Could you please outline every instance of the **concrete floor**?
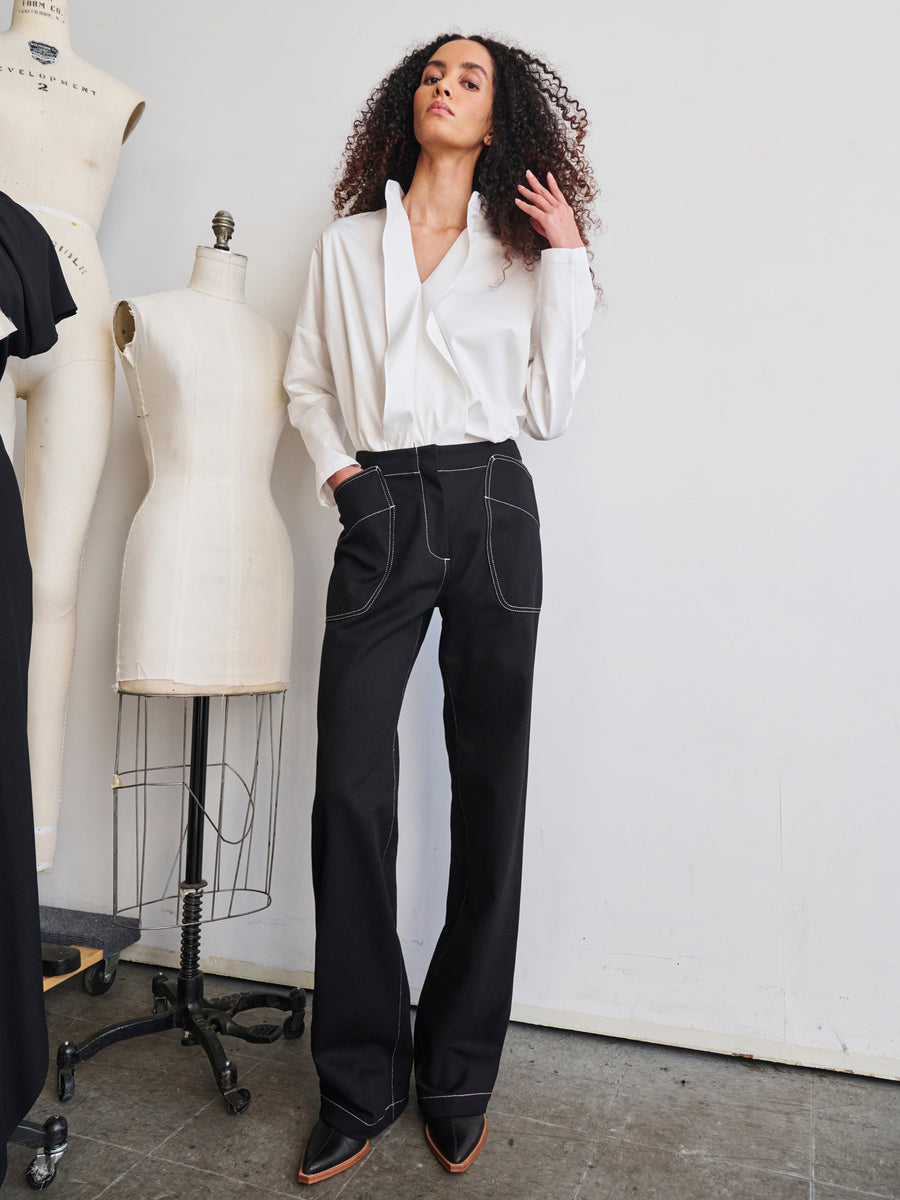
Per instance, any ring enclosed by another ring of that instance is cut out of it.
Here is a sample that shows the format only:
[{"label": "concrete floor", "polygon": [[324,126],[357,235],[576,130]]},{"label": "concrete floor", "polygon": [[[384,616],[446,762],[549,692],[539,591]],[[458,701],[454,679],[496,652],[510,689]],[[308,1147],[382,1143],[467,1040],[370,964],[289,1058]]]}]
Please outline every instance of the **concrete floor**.
[{"label": "concrete floor", "polygon": [[[307,1038],[261,1046],[230,1040],[226,1044],[253,1101],[242,1116],[227,1115],[201,1049],[180,1047],[177,1031],[162,1033],[109,1048],[76,1069],[76,1096],[63,1107],[55,1097],[55,1069],[31,1116],[38,1120],[60,1110],[69,1122],[69,1146],[47,1195],[60,1200],[264,1200],[276,1196],[314,1195],[321,1200],[405,1200],[446,1195],[518,1200],[900,1200],[900,1084],[762,1063],[514,1024],[509,1031],[501,1073],[490,1109],[488,1145],[467,1174],[453,1177],[443,1172],[424,1145],[420,1118],[414,1105],[373,1143],[372,1153],[354,1169],[307,1190],[295,1182],[302,1140],[316,1115],[317,1097]],[[152,968],[124,963],[110,992],[99,998],[86,996],[77,978],[47,993],[52,1054],[60,1040],[81,1041],[107,1023],[149,1012]],[[34,1152],[11,1145],[4,1200],[33,1195],[23,1177]],[[207,977],[207,995],[220,995],[248,985]]]}]

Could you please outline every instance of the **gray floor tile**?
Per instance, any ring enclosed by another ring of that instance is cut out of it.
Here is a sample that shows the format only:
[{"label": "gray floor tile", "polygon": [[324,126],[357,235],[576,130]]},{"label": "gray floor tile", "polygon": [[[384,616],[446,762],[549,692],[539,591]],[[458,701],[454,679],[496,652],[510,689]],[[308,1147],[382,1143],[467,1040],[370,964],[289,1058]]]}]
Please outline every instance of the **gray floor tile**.
[{"label": "gray floor tile", "polygon": [[[455,1199],[491,1196],[491,1200],[834,1200],[900,1200],[900,1085],[569,1032],[515,1025],[510,1030],[489,1115],[488,1145],[467,1174],[453,1177],[443,1171],[427,1149],[415,1100],[395,1125],[374,1140],[370,1155],[349,1171],[315,1187],[316,1200],[429,1200],[452,1188]],[[64,1200],[203,1200],[257,1199],[306,1194],[295,1180],[302,1144],[317,1115],[318,1090],[307,1038],[258,1046],[227,1038],[223,1041],[253,1099],[243,1115],[228,1115],[202,1049],[181,1047],[179,1030],[117,1044],[76,1068],[76,1097],[64,1106],[56,1098],[55,1066],[32,1116],[38,1120],[59,1110],[69,1121],[70,1145],[50,1194]],[[74,981],[47,994],[52,1064],[59,1040],[78,1042],[108,1023],[150,1012],[152,967],[124,963],[109,994],[91,998]],[[31,1195],[23,1174],[35,1152],[12,1145],[4,1198]],[[208,977],[208,996],[249,989],[245,983]],[[244,1019],[281,1021],[278,1010]]]},{"label": "gray floor tile", "polygon": [[532,1120],[536,1126],[545,1126],[548,1133],[569,1133],[575,1136],[594,1137],[617,1094],[617,1081],[585,1078],[569,1075],[561,1075],[542,1062],[531,1065],[506,1063],[500,1071],[490,1105],[490,1113],[498,1110]]},{"label": "gray floor tile", "polygon": [[639,1044],[593,1035],[514,1023],[510,1025],[505,1044],[501,1065],[501,1073],[509,1066],[523,1066],[529,1069],[539,1069],[546,1075],[557,1075],[562,1079],[591,1079],[606,1083],[620,1079],[630,1063]]},{"label": "gray floor tile", "polygon": [[601,1138],[595,1148],[591,1162],[577,1196],[578,1200],[684,1200],[810,1200],[810,1186],[808,1178],[763,1171],[750,1167],[711,1160],[702,1155],[664,1150]]},{"label": "gray floor tile", "polygon": [[[295,1184],[291,1192],[274,1193],[270,1190],[259,1186],[256,1180],[238,1164],[224,1163],[221,1172],[199,1170],[150,1158],[141,1160],[103,1193],[103,1200],[203,1200],[269,1200],[275,1194],[296,1195],[299,1185]],[[236,1171],[234,1176],[229,1171],[233,1165]]]},{"label": "gray floor tile", "polygon": [[606,1136],[638,1144],[809,1177],[811,1161],[811,1083],[808,1072],[775,1069],[765,1065],[716,1056],[648,1047],[646,1052],[635,1058],[626,1070],[601,1131]]},{"label": "gray floor tile", "polygon": [[817,1193],[820,1185],[837,1185],[900,1200],[900,1085],[891,1082],[864,1079],[843,1075],[817,1073],[814,1082],[814,1134]]},{"label": "gray floor tile", "polygon": [[518,1116],[498,1111],[492,1106],[488,1115],[489,1131],[486,1146],[465,1175],[452,1176],[441,1167],[424,1142],[423,1123],[416,1111],[408,1111],[374,1146],[371,1155],[360,1164],[358,1176],[346,1194],[347,1200],[411,1200],[453,1193],[453,1197],[491,1197],[496,1200],[571,1200],[585,1172],[593,1144],[592,1140],[551,1132]]},{"label": "gray floor tile", "polygon": [[856,1189],[817,1183],[811,1195],[811,1200],[884,1200],[889,1193],[881,1192],[860,1191]]},{"label": "gray floor tile", "polygon": [[[141,1156],[129,1151],[90,1139],[74,1135],[70,1125],[68,1147],[58,1164],[56,1178],[43,1194],[63,1200],[93,1200],[114,1181],[141,1161]],[[22,1147],[11,1146],[9,1152],[9,1170],[2,1190],[4,1200],[11,1200],[15,1197],[34,1197],[36,1193],[26,1183],[25,1172],[35,1153]]]},{"label": "gray floor tile", "polygon": [[240,1115],[229,1115],[220,1103],[208,1105],[173,1132],[156,1150],[154,1157],[204,1170],[217,1171],[234,1178],[239,1173],[261,1187],[276,1190],[297,1187],[296,1176],[304,1140],[318,1114],[318,1095],[311,1066],[304,1081],[293,1068],[259,1061],[245,1077],[252,1097],[249,1107]]}]

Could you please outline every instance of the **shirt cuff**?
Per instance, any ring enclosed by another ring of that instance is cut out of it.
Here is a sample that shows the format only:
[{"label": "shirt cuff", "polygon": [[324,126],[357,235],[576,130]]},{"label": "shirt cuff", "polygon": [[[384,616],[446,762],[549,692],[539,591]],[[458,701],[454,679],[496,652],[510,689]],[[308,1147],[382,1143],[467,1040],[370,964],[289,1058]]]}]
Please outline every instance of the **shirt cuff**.
[{"label": "shirt cuff", "polygon": [[357,460],[347,455],[330,457],[321,463],[316,462],[316,482],[319,502],[322,506],[335,507],[333,492],[327,481],[333,474],[344,467],[359,466]]}]

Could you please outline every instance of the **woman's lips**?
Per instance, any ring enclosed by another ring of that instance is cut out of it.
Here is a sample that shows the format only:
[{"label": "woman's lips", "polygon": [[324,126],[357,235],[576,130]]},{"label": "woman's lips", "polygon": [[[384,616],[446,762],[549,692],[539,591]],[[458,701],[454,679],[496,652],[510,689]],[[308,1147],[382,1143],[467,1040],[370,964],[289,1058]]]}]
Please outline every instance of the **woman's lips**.
[{"label": "woman's lips", "polygon": [[428,107],[427,112],[441,112],[446,113],[449,115],[454,115],[449,106],[441,102],[435,101]]}]

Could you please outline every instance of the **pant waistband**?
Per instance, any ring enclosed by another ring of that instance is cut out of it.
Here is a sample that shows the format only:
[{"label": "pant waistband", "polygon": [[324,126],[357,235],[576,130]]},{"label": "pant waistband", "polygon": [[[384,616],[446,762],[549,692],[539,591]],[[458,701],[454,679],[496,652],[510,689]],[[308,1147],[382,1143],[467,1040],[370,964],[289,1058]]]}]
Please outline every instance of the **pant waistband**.
[{"label": "pant waistband", "polygon": [[384,474],[418,472],[425,460],[439,471],[459,470],[486,465],[494,455],[501,455],[522,460],[515,440],[509,439],[501,443],[481,442],[403,448],[377,452],[359,450],[355,456],[362,467],[379,466]]}]

